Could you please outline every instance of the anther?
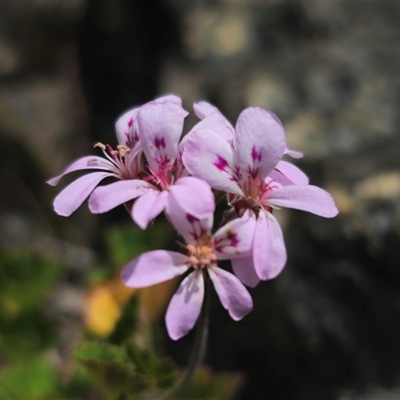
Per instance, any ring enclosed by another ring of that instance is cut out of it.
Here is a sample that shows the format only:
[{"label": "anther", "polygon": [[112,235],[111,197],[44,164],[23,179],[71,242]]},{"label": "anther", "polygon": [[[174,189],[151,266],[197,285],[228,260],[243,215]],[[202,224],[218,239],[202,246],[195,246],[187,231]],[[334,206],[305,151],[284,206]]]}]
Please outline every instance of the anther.
[{"label": "anther", "polygon": [[106,147],[103,143],[99,142],[98,142],[93,146],[94,148],[98,147],[102,149],[103,150],[107,149],[106,148]]},{"label": "anther", "polygon": [[129,150],[129,148],[123,145],[118,145],[117,147],[119,155],[122,157],[125,157],[126,154]]}]

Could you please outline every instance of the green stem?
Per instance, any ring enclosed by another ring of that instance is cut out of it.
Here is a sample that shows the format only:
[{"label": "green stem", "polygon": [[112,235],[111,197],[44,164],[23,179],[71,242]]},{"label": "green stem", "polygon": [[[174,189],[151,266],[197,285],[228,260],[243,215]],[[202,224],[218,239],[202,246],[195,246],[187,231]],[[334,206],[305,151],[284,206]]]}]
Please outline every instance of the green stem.
[{"label": "green stem", "polygon": [[185,372],[172,390],[159,399],[161,400],[176,400],[185,390],[192,379],[196,371],[203,359],[205,353],[208,334],[208,330],[209,298],[209,280],[205,280],[205,290],[203,303],[196,329],[196,333],[193,351],[186,369]]}]

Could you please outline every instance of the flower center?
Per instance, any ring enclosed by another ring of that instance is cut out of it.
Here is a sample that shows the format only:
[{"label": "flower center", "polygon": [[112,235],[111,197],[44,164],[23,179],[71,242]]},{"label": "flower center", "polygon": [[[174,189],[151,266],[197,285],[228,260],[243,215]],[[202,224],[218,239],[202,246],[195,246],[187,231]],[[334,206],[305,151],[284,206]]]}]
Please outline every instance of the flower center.
[{"label": "flower center", "polygon": [[265,195],[274,189],[268,184],[260,177],[256,177],[255,179],[250,179],[241,186],[245,196],[238,196],[232,195],[230,199],[228,195],[228,200],[233,206],[238,216],[240,217],[248,210],[252,210],[257,216],[261,209],[263,209],[268,212],[272,212],[272,208],[266,204],[263,199]]},{"label": "flower center", "polygon": [[197,246],[190,244],[189,243],[186,247],[190,259],[190,263],[195,266],[202,268],[208,266],[217,262],[217,258],[213,251],[211,247],[207,245]]},{"label": "flower center", "polygon": [[108,145],[98,142],[93,146],[100,148],[107,159],[113,163],[118,170],[119,174],[122,179],[135,179],[138,174],[142,169],[140,157],[140,154],[136,152],[132,152],[132,149],[124,145],[118,145],[116,150],[112,148],[112,146]]},{"label": "flower center", "polygon": [[159,187],[161,191],[164,190],[168,190],[171,185],[173,185],[175,176],[174,175],[176,169],[175,165],[166,164],[168,165],[163,165],[157,170],[153,169],[148,165],[147,167],[150,172],[150,175],[153,180],[152,182],[155,186]]}]

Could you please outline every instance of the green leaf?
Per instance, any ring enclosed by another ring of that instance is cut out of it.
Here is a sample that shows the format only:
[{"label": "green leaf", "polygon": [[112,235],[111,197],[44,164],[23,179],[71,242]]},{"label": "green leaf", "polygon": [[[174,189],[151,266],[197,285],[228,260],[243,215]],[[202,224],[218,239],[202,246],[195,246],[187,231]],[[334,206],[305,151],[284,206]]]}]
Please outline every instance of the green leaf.
[{"label": "green leaf", "polygon": [[32,252],[26,251],[17,252],[2,248],[0,252],[0,346],[0,350],[6,358],[26,360],[39,353],[56,341],[56,321],[46,314],[44,304],[48,297],[61,270],[61,265],[57,261],[40,256]]},{"label": "green leaf", "polygon": [[120,344],[129,339],[133,335],[137,325],[138,317],[139,305],[138,296],[133,295],[126,304],[124,308],[123,312],[121,316],[117,322],[113,331],[109,336],[108,341],[113,344]]},{"label": "green leaf", "polygon": [[105,343],[95,342],[85,342],[75,350],[74,355],[79,362],[86,367],[91,375],[97,383],[104,391],[108,397],[114,399],[123,392],[135,394],[140,393],[152,385],[145,376],[136,372],[135,367],[129,360],[124,352],[123,348],[110,345]]},{"label": "green leaf", "polygon": [[5,321],[0,319],[0,350],[6,355],[12,359],[18,359],[23,360],[28,359],[46,349],[56,341],[56,322],[46,315],[40,310],[21,310],[13,319],[9,318]]},{"label": "green leaf", "polygon": [[155,225],[144,231],[138,227],[132,224],[124,228],[120,228],[109,231],[106,239],[108,246],[110,256],[110,260],[113,265],[120,267],[128,261],[138,255],[144,252],[164,247],[170,241],[174,234],[171,226],[165,221],[158,221],[157,225]]},{"label": "green leaf", "polygon": [[7,251],[1,248],[0,257],[1,262],[0,267],[0,298],[2,302],[8,301],[14,302],[15,306],[27,309],[32,309],[39,306],[44,300],[49,293],[61,271],[61,264],[56,260],[50,258],[46,258],[29,251],[21,251],[17,253],[12,251]]},{"label": "green leaf", "polygon": [[95,381],[104,391],[108,397],[114,399],[118,398],[123,399],[139,398],[150,393],[159,393],[171,387],[178,376],[173,363],[169,360],[159,358],[153,353],[143,350],[132,344],[118,347],[106,343],[96,342],[85,342],[75,350],[74,355],[79,362],[86,367]]},{"label": "green leaf", "polygon": [[184,393],[177,398],[180,400],[210,400],[233,399],[239,388],[243,382],[243,376],[237,373],[225,372],[212,373],[210,369],[206,367],[202,367],[197,372],[194,379]]},{"label": "green leaf", "polygon": [[44,359],[35,359],[28,362],[3,369],[0,375],[0,399],[18,400],[23,399],[46,399],[54,398],[55,392],[55,388],[57,384],[57,370]]},{"label": "green leaf", "polygon": [[157,388],[164,389],[172,387],[178,378],[178,373],[175,365],[172,360],[165,358],[161,358],[155,353],[151,351],[141,349],[129,342],[126,346],[126,350],[129,357],[135,365],[138,371],[143,374],[154,383]]}]

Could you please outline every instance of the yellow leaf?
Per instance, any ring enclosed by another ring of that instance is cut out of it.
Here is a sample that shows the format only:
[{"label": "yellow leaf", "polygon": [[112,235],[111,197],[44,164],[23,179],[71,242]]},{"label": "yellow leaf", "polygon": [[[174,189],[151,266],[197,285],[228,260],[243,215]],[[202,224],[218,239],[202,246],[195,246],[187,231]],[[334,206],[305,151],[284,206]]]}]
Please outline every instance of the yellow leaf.
[{"label": "yellow leaf", "polygon": [[124,306],[134,292],[134,289],[128,288],[118,279],[106,282],[96,286],[86,293],[85,300],[84,324],[87,330],[101,337],[105,337],[111,333],[116,323],[120,317]]},{"label": "yellow leaf", "polygon": [[136,290],[125,286],[121,280],[118,278],[101,283],[94,287],[87,292],[85,298],[84,323],[87,330],[101,337],[107,337],[113,330],[122,313],[124,307],[126,303],[134,293],[138,293],[141,310],[147,317],[148,321],[152,322],[156,322],[165,310],[169,302],[176,284],[176,279],[168,281],[146,288]]}]

